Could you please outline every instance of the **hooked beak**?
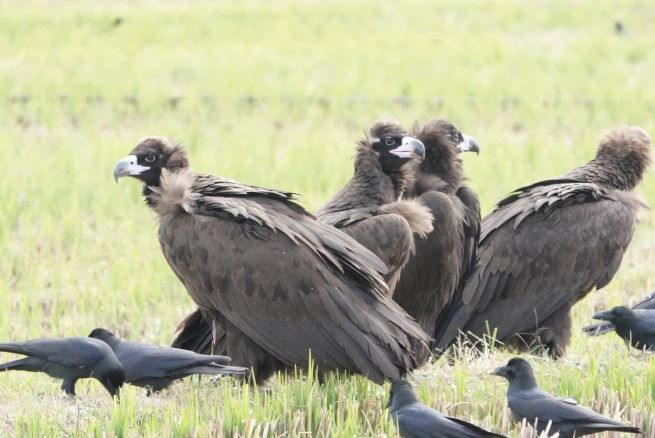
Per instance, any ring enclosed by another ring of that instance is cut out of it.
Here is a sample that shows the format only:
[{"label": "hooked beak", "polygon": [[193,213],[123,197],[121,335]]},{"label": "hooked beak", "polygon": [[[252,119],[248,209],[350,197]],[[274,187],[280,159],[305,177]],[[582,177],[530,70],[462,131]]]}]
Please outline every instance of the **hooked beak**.
[{"label": "hooked beak", "polygon": [[507,371],[506,367],[499,367],[495,369],[490,373],[493,375],[504,377],[507,377]]},{"label": "hooked beak", "polygon": [[479,155],[480,149],[479,144],[475,138],[467,135],[463,135],[464,139],[457,146],[459,152],[474,152]]},{"label": "hooked beak", "polygon": [[150,167],[137,164],[137,157],[134,155],[130,155],[116,162],[113,174],[116,183],[120,177],[129,176],[135,176],[140,174],[150,169]]},{"label": "hooked beak", "polygon": [[599,312],[595,313],[592,317],[592,319],[607,321],[613,321],[613,316],[611,312],[612,311],[602,311],[604,312]]},{"label": "hooked beak", "polygon": [[401,158],[411,158],[424,159],[425,155],[425,148],[423,143],[419,140],[413,137],[407,137],[403,137],[401,146],[389,151],[391,153]]}]

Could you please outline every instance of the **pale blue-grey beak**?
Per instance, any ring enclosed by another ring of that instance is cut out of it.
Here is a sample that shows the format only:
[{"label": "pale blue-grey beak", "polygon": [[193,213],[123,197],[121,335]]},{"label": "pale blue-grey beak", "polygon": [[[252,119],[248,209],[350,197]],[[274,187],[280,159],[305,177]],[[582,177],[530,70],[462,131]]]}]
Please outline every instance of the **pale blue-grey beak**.
[{"label": "pale blue-grey beak", "polygon": [[480,147],[479,144],[475,138],[464,134],[462,141],[457,146],[459,152],[474,152],[478,155],[480,151]]},{"label": "pale blue-grey beak", "polygon": [[425,155],[425,148],[423,143],[419,140],[413,137],[405,136],[402,140],[401,146],[391,150],[389,152],[401,158],[411,158],[424,159]]},{"label": "pale blue-grey beak", "polygon": [[120,177],[129,176],[135,176],[140,174],[150,169],[150,167],[146,166],[139,165],[137,162],[137,157],[134,155],[130,155],[116,162],[113,174],[116,183]]}]

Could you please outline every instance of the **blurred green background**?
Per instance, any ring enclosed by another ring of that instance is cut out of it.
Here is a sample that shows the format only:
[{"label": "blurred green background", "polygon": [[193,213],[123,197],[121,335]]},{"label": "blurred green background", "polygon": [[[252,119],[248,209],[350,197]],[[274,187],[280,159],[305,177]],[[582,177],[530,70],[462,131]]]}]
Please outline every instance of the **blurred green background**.
[{"label": "blurred green background", "polygon": [[[1,339],[82,335],[101,325],[133,339],[169,344],[177,323],[194,305],[160,254],[155,215],[142,204],[139,184],[127,180],[116,186],[112,177],[113,164],[146,135],[166,135],[187,144],[193,169],[302,194],[301,203],[315,210],[351,176],[354,143],[377,118],[392,117],[407,125],[443,116],[481,143],[481,156],[465,157],[465,171],[488,213],[499,198],[520,185],[564,172],[593,158],[597,140],[608,129],[627,122],[654,132],[655,3],[647,1],[288,1],[0,1],[0,249]],[[226,383],[186,382],[154,399],[130,388],[122,406],[112,406],[95,382],[81,382],[77,403],[58,394],[58,384],[44,376],[0,373],[0,432],[9,435],[163,435],[291,436],[310,431],[315,436],[393,436],[394,428],[381,410],[386,391],[359,379],[337,379],[324,387],[303,379],[272,383],[283,397]],[[655,391],[655,368],[648,355],[629,353],[615,335],[589,340],[577,334],[567,357],[559,363],[537,362],[540,378],[549,388],[584,400],[610,414],[650,425]],[[492,351],[480,358],[441,362],[418,372],[414,379],[425,402],[517,437],[530,434],[512,425],[505,410],[504,383],[485,376],[486,369],[504,362],[508,355]],[[647,210],[615,282],[575,307],[576,327],[585,324],[594,308],[632,302],[652,290],[655,223]],[[638,190],[653,205],[655,197],[651,173]]]}]

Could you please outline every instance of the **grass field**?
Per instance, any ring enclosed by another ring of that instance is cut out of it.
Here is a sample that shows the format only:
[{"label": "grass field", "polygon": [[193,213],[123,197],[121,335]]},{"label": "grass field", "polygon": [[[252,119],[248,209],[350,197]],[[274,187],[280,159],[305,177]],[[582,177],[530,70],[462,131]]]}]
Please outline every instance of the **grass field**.
[{"label": "grass field", "polygon": [[[171,341],[176,323],[195,306],[160,254],[155,216],[142,204],[139,185],[129,180],[116,185],[112,177],[113,164],[146,135],[167,135],[187,144],[193,169],[304,194],[300,202],[312,210],[319,206],[351,175],[354,142],[376,118],[392,116],[407,124],[444,116],[481,142],[482,154],[465,158],[465,170],[482,201],[485,214],[502,195],[523,184],[561,173],[592,158],[597,140],[609,128],[629,122],[655,133],[655,50],[655,4],[647,1],[401,1],[140,2],[0,1],[0,248],[0,339],[82,335],[101,325],[135,340],[165,344]],[[151,399],[142,390],[126,387],[121,404],[113,404],[97,381],[80,381],[76,401],[59,392],[59,384],[43,375],[0,372],[0,434],[10,436],[169,436],[300,437],[398,436],[384,408],[387,390],[360,378],[333,378],[321,386],[311,378],[280,377],[261,390],[228,381],[188,380]],[[558,362],[536,357],[532,361],[544,388],[579,400],[608,414],[643,427],[655,438],[655,364],[650,355],[627,350],[616,335],[590,340],[577,330],[567,356]],[[479,357],[464,351],[451,363],[441,361],[419,370],[411,377],[424,403],[516,438],[532,435],[511,422],[505,400],[506,382],[487,373],[512,355],[492,349]],[[633,302],[654,289],[655,221],[647,210],[617,277],[606,289],[593,293],[574,308],[576,329],[587,323],[595,308]],[[638,191],[654,206],[655,181],[650,173]],[[615,19],[625,23],[627,34],[614,33]]]}]

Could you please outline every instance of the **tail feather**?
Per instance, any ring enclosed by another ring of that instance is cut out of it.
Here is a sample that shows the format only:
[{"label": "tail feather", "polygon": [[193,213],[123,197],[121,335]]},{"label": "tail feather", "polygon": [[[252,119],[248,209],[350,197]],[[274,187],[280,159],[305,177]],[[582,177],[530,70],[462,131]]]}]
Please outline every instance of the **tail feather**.
[{"label": "tail feather", "polygon": [[171,347],[188,350],[203,354],[212,354],[213,334],[212,323],[206,320],[201,311],[198,309],[186,317],[177,327],[177,335]]},{"label": "tail feather", "polygon": [[583,332],[589,336],[594,337],[604,335],[611,332],[615,330],[615,328],[613,324],[609,322],[604,322],[602,323],[598,323],[589,325],[582,328]]},{"label": "tail feather", "polygon": [[30,352],[26,350],[22,345],[13,343],[0,343],[0,351],[26,355]]},{"label": "tail feather", "polygon": [[27,371],[39,371],[40,361],[34,359],[34,358],[28,357],[0,364],[0,372],[8,371],[12,370]]},{"label": "tail feather", "polygon": [[247,372],[248,368],[234,366],[208,365],[203,365],[194,367],[190,368],[184,370],[191,374],[218,375],[243,375]]}]

